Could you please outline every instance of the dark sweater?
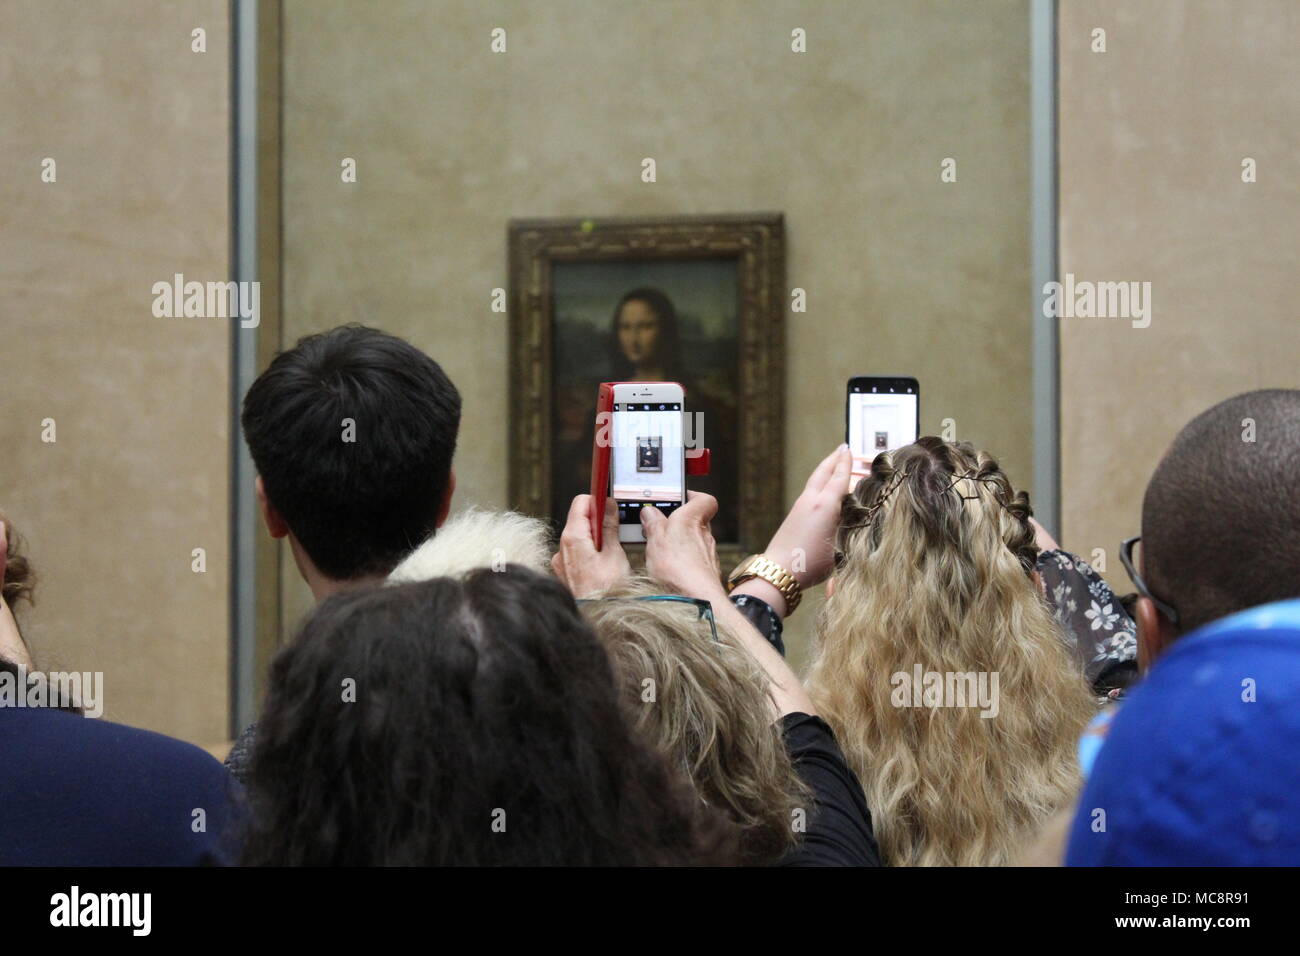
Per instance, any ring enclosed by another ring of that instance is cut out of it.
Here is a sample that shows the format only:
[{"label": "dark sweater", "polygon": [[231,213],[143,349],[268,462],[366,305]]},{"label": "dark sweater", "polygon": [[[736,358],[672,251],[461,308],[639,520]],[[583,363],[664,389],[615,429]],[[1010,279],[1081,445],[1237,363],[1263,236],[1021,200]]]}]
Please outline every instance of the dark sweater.
[{"label": "dark sweater", "polygon": [[846,866],[881,867],[878,846],[874,836],[871,815],[860,783],[848,764],[829,726],[819,717],[795,712],[782,718],[783,737],[796,771],[814,795],[805,830],[798,846],[787,854],[777,865],[794,867]]},{"label": "dark sweater", "polygon": [[239,788],[213,757],[195,746],[158,734],[50,708],[0,708],[0,866],[186,866],[228,863],[241,798]]}]

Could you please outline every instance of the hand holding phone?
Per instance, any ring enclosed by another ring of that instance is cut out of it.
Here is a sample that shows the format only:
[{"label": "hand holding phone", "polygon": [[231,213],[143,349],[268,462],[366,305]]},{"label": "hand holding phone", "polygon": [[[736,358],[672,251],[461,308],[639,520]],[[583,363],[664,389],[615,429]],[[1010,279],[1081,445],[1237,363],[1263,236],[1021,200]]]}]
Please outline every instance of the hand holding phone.
[{"label": "hand holding phone", "polygon": [[[603,507],[606,494],[615,500],[618,512],[618,541],[623,542],[644,542],[640,513],[643,508],[653,508],[666,518],[685,501],[684,389],[679,383],[602,383],[598,403],[597,427],[593,450],[592,496],[598,509]],[[593,526],[593,537],[599,550],[604,528]]]},{"label": "hand holding phone", "polygon": [[597,515],[598,527],[604,527],[603,542],[598,545],[590,528],[596,503],[590,495],[579,495],[574,499],[564,528],[560,536],[558,549],[551,561],[552,568],[559,580],[567,586],[576,599],[616,587],[631,574],[630,564],[617,538],[617,510],[613,499],[607,499],[602,515]]},{"label": "hand holding phone", "polygon": [[709,526],[718,509],[717,499],[706,493],[692,492],[688,502],[677,511],[671,520],[650,508],[642,519],[647,543],[646,554],[646,569],[650,576],[664,585],[670,592],[718,603],[726,600],[715,542]]}]

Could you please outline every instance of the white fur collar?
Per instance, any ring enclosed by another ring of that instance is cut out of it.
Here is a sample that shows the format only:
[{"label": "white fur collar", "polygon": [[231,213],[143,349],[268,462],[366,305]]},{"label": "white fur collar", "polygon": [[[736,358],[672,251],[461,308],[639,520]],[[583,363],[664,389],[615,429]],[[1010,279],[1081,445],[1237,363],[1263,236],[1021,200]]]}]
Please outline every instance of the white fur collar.
[{"label": "white fur collar", "polygon": [[479,568],[501,569],[507,564],[518,564],[546,573],[550,573],[551,537],[544,521],[518,513],[471,507],[450,519],[394,569],[388,579],[393,582],[423,581],[438,577],[457,576]]}]

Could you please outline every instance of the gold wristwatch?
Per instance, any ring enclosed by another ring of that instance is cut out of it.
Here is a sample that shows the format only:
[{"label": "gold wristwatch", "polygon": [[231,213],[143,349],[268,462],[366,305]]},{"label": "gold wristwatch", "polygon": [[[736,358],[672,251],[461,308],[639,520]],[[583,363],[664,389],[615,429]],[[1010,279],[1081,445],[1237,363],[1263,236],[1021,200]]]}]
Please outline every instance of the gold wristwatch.
[{"label": "gold wristwatch", "polygon": [[783,567],[761,554],[755,554],[742,561],[728,577],[727,588],[729,593],[742,583],[753,578],[761,578],[774,586],[783,596],[786,602],[786,615],[792,614],[800,602],[802,595],[802,588],[796,578]]}]

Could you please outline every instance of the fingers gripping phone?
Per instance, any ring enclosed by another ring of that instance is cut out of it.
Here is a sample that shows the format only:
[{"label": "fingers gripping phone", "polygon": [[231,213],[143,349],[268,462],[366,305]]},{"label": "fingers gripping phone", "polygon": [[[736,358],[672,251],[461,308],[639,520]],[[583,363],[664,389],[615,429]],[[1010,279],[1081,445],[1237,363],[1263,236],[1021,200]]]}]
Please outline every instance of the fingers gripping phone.
[{"label": "fingers gripping phone", "polygon": [[860,479],[869,473],[872,460],[882,452],[893,451],[916,441],[919,436],[920,413],[919,383],[915,378],[856,376],[848,380],[846,396],[846,439],[852,458],[849,492],[853,490]]},{"label": "fingers gripping phone", "polygon": [[[604,490],[617,501],[620,542],[634,543],[645,541],[639,512],[646,507],[654,507],[667,517],[686,501],[686,470],[684,430],[684,389],[678,383],[616,383],[601,385],[593,478],[597,512],[603,513],[604,496],[597,492]],[[601,473],[607,471],[607,486]]]}]

